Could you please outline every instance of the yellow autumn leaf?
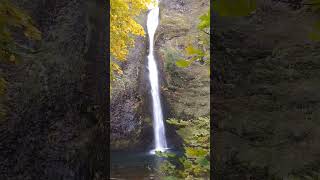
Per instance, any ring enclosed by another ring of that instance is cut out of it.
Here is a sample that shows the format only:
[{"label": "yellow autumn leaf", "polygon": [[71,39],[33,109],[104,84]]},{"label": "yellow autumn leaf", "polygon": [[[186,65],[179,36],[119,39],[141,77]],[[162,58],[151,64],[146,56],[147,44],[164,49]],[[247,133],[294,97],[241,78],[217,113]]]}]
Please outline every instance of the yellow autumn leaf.
[{"label": "yellow autumn leaf", "polygon": [[147,6],[151,3],[151,0],[111,0],[110,5],[110,17],[111,15],[110,22],[110,52],[113,57],[118,60],[125,60],[126,56],[127,56],[128,52],[127,48],[133,45],[134,41],[132,35],[144,36],[145,34],[143,27],[134,20],[143,11],[147,10]]}]

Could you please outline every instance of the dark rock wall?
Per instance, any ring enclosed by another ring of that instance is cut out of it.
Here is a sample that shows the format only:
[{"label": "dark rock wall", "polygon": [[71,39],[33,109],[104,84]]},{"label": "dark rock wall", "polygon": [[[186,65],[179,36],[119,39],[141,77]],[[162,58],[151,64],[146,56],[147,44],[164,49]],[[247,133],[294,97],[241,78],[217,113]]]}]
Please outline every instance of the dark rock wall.
[{"label": "dark rock wall", "polygon": [[308,32],[315,17],[305,9],[293,10],[285,4],[268,1],[259,1],[258,8],[256,12],[248,17],[238,18],[226,18],[216,17],[214,23],[214,52],[213,60],[215,68],[214,72],[212,105],[215,122],[214,148],[217,160],[217,173],[224,179],[246,179],[250,176],[254,179],[270,179],[273,174],[284,177],[288,174],[312,164],[319,162],[319,114],[320,110],[319,87],[320,58],[319,43],[311,42],[308,38]]},{"label": "dark rock wall", "polygon": [[120,64],[124,73],[122,77],[114,82],[111,83],[111,104],[110,108],[111,118],[111,150],[139,150],[151,148],[153,136],[152,131],[152,120],[151,118],[152,114],[150,100],[149,87],[148,72],[146,67],[147,63],[147,53],[148,41],[146,25],[147,13],[144,13],[136,19],[144,27],[146,34],[145,36],[135,37],[135,46],[130,49],[126,61]]},{"label": "dark rock wall", "polygon": [[[34,180],[39,179],[91,179],[99,173],[101,178],[109,169],[101,164],[107,164],[107,155],[103,153],[108,149],[104,144],[108,141],[108,135],[105,129],[107,124],[106,113],[108,109],[106,105],[107,91],[107,64],[106,60],[107,30],[104,25],[106,20],[105,11],[106,5],[97,1],[40,1],[35,0],[31,1],[17,1],[17,5],[26,10],[34,19],[36,24],[43,33],[43,38],[40,42],[28,45],[35,48],[36,53],[26,55],[18,65],[0,65],[8,82],[7,118],[0,123],[0,179]],[[102,136],[107,138],[98,139]],[[95,154],[90,153],[95,150]]]}]

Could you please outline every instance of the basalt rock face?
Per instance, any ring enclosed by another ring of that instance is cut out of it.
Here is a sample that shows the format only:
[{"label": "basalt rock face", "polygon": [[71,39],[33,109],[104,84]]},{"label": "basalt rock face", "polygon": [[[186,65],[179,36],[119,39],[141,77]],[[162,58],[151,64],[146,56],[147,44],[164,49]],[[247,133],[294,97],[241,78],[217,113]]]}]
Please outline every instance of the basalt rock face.
[{"label": "basalt rock face", "polygon": [[[168,1],[164,0],[160,2],[160,22],[155,37],[155,55],[157,59],[160,79],[160,83],[164,116],[164,120],[168,117],[173,117],[185,119],[209,115],[209,74],[206,67],[196,64],[187,69],[183,69],[175,67],[171,68],[174,61],[179,60],[176,55],[174,59],[170,59],[171,51],[176,49],[182,54],[181,44],[187,44],[187,36],[191,36],[193,30],[196,30],[196,25],[199,16],[209,8],[209,1],[202,1],[182,0]],[[148,75],[148,71],[146,68],[147,61],[148,41],[147,37],[137,37],[135,47],[131,49],[126,62],[121,65],[124,71],[124,76],[119,80],[115,82],[112,88],[111,107],[111,146],[113,150],[138,149],[148,149],[152,148],[153,131],[152,128],[152,106]],[[167,134],[169,144],[177,144],[177,142],[170,142],[174,134],[173,130],[168,129]],[[146,31],[146,13],[138,19]],[[190,19],[191,12],[193,18]],[[179,44],[174,43],[179,42]]]},{"label": "basalt rock face", "polygon": [[207,66],[196,63],[187,68],[180,68],[175,65],[175,62],[181,59],[185,58],[185,48],[194,41],[196,41],[196,36],[200,34],[196,26],[199,22],[199,17],[209,9],[209,1],[205,0],[198,1],[190,0],[178,0],[170,1],[164,0],[160,2],[160,23],[156,35],[156,49],[159,59],[160,67],[164,75],[163,77],[162,92],[168,105],[168,117],[189,120],[203,116],[209,116],[210,101],[209,97],[210,87],[209,71]]},{"label": "basalt rock face", "polygon": [[293,10],[285,4],[277,3],[270,1],[259,1],[258,8],[256,12],[247,17],[235,18],[224,18],[216,16],[214,23],[214,72],[212,102],[215,128],[214,139],[216,173],[222,179],[270,179],[274,175],[280,177],[285,177],[289,174],[311,174],[319,169],[319,159],[320,142],[319,126],[320,98],[319,94],[320,50],[319,44],[308,40],[308,30],[312,25],[312,21],[315,17],[305,9]]},{"label": "basalt rock face", "polygon": [[106,52],[107,38],[105,10],[105,4],[94,1],[79,0],[75,1],[45,1],[34,0],[30,1],[16,1],[17,6],[29,13],[33,18],[37,27],[41,30],[43,36],[41,42],[33,42],[25,45],[30,48],[34,48],[35,53],[25,55],[18,64],[0,64],[1,71],[8,83],[7,88],[7,114],[6,119],[0,121],[0,179],[29,180],[46,179],[50,180],[63,179],[67,180],[84,179],[97,179],[105,177],[109,170],[107,166],[107,148],[108,137],[106,113],[108,109],[106,105],[107,79],[104,75],[107,71]]},{"label": "basalt rock face", "polygon": [[[127,57],[126,61],[120,64],[124,73],[119,79],[111,83],[111,101],[110,108],[111,120],[110,124],[111,128],[111,139],[110,143],[111,149],[116,151],[121,150],[142,150],[151,149],[153,136],[152,119],[152,111],[151,96],[149,93],[149,87],[148,72],[146,67],[147,63],[148,39],[147,34],[146,36],[136,37],[135,40],[135,46],[131,48]],[[147,31],[146,26],[147,12],[138,17],[137,21],[143,26],[146,33]]]},{"label": "basalt rock face", "polygon": [[[175,65],[175,62],[184,58],[186,53],[184,49],[195,40],[198,32],[197,25],[199,22],[199,17],[209,9],[209,0],[203,0],[199,1],[191,0],[162,0],[159,5],[160,9],[160,19],[159,26],[155,35],[155,52],[157,56],[159,70],[161,73],[160,84],[165,115],[164,119],[173,118],[187,120],[192,120],[202,116],[209,116],[210,101],[209,97],[210,87],[209,71],[207,66],[196,63],[187,68],[180,68]],[[168,144],[172,148],[182,148],[182,139],[176,134],[176,130],[175,128],[167,124],[166,132]]]}]

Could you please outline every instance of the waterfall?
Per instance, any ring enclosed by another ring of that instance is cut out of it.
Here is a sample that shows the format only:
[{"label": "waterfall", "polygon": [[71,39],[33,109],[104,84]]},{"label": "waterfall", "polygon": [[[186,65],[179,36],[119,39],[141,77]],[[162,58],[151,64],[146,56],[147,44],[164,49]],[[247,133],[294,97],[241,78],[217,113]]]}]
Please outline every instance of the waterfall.
[{"label": "waterfall", "polygon": [[149,50],[148,61],[149,79],[151,86],[152,103],[153,109],[153,123],[154,133],[155,149],[150,152],[153,153],[156,151],[164,151],[167,149],[167,145],[165,133],[165,128],[163,120],[163,116],[160,98],[159,79],[158,75],[158,71],[156,61],[154,55],[154,35],[159,23],[159,13],[158,0],[156,0],[156,6],[150,5],[149,8],[150,10],[147,19],[147,27],[149,39]]}]

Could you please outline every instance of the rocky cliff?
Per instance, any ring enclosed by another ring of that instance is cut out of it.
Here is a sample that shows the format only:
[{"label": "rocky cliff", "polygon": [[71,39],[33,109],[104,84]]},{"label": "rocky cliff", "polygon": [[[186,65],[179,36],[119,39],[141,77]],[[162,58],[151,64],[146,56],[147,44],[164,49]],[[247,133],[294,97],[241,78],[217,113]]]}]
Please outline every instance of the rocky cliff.
[{"label": "rocky cliff", "polygon": [[[60,179],[99,179],[108,173],[107,148],[108,137],[106,113],[108,109],[106,104],[107,80],[107,64],[106,60],[107,32],[105,10],[106,6],[103,2],[79,0],[74,1],[64,0],[60,1],[50,0],[46,1],[38,0],[18,0],[15,4],[32,16],[37,27],[41,30],[43,38],[40,42],[35,42],[23,45],[34,49],[34,54],[26,54],[18,64],[0,64],[1,72],[7,81],[6,118],[0,120],[0,179],[32,180],[41,179],[55,180]],[[18,39],[19,43],[23,42]]]},{"label": "rocky cliff", "polygon": [[319,126],[320,98],[318,94],[319,87],[320,57],[319,44],[308,40],[308,31],[312,25],[315,16],[305,8],[294,10],[285,3],[280,3],[269,1],[259,1],[257,10],[248,17],[226,18],[215,16],[214,27],[214,73],[212,103],[215,122],[214,149],[215,147],[217,175],[223,179],[246,179],[250,177],[254,179],[271,179],[273,175],[283,177],[298,172],[302,177],[304,173],[311,174],[318,168],[319,156]]},{"label": "rocky cliff", "polygon": [[[146,66],[147,62],[147,56],[148,38],[146,32],[146,36],[136,37],[135,40],[135,45],[130,50],[126,61],[121,64],[124,74],[117,80],[111,83],[111,102],[110,106],[111,120],[110,124],[111,128],[111,150],[134,150],[152,148],[148,146],[148,143],[151,147],[153,138],[152,121],[151,117],[152,111],[150,101],[148,74]],[[146,24],[147,12],[137,18],[137,20],[144,28],[147,33]]]},{"label": "rocky cliff", "polygon": [[[155,37],[155,52],[158,62],[158,66],[160,73],[160,80],[163,106],[165,119],[171,117],[186,119],[191,119],[196,117],[209,115],[209,73],[206,67],[199,64],[195,64],[189,68],[185,69],[179,68],[175,66],[175,62],[185,53],[183,49],[189,43],[188,38],[194,36],[194,31],[197,31],[196,26],[198,22],[198,17],[208,10],[209,4],[208,0],[198,1],[185,0],[165,1],[160,1],[160,22]],[[149,87],[148,76],[148,72],[146,68],[147,61],[148,41],[148,36],[144,37],[137,37],[134,48],[130,50],[127,61],[121,65],[125,73],[122,78],[113,83],[111,102],[111,146],[113,150],[136,149],[151,149],[153,140],[151,95]],[[146,13],[137,19],[144,27],[146,32]],[[167,135],[170,140],[175,134],[170,128]],[[193,18],[189,18],[191,13]]]},{"label": "rocky cliff", "polygon": [[163,78],[162,91],[167,103],[168,113],[168,117],[174,118],[178,118],[187,120],[203,116],[209,116],[210,106],[210,100],[209,96],[210,92],[210,83],[208,67],[199,63],[195,63],[187,68],[180,68],[175,65],[176,61],[186,58],[185,48],[194,41],[199,34],[197,29],[197,25],[199,22],[199,17],[209,9],[209,1],[205,0],[198,1],[188,0],[179,0],[171,1],[163,0],[160,4],[161,9],[160,16],[160,24],[156,36],[156,44],[157,52],[159,56],[160,66],[163,72]]}]

